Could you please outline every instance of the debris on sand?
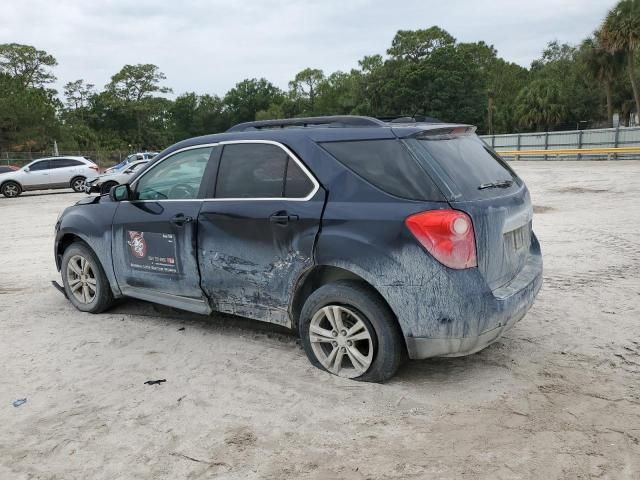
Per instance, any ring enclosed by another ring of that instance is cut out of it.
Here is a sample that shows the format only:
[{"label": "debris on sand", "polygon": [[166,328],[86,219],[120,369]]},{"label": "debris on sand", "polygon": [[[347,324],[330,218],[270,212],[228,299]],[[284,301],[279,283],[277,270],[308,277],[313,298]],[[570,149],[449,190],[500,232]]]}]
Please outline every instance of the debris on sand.
[{"label": "debris on sand", "polygon": [[166,382],[166,379],[161,379],[157,380],[149,380],[145,382],[144,383],[144,384],[149,385],[158,385],[162,383]]},{"label": "debris on sand", "polygon": [[534,205],[533,208],[533,212],[537,214],[540,214],[550,212],[556,210],[552,207],[540,205]]}]

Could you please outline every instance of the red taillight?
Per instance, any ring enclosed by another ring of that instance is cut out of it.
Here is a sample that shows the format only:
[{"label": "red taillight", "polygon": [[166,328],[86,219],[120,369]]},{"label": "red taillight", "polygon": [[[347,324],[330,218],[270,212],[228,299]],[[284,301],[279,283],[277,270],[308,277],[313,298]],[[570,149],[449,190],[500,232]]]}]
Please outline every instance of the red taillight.
[{"label": "red taillight", "polygon": [[448,210],[436,210],[418,213],[406,218],[405,223],[415,237],[433,257],[446,266],[455,269],[463,269],[477,266],[476,249],[473,226],[470,217],[462,211]]},{"label": "red taillight", "polygon": [[99,167],[96,165],[89,165],[89,169],[96,170],[94,171],[99,171]]}]

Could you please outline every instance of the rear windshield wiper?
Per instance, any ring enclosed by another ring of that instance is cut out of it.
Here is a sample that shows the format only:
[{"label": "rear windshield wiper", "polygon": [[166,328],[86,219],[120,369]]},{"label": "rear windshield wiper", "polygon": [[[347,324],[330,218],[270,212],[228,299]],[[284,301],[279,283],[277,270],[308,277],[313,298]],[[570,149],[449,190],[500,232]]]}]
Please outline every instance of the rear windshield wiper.
[{"label": "rear windshield wiper", "polygon": [[492,188],[505,188],[509,187],[513,184],[513,180],[502,180],[498,181],[482,184],[477,188],[480,190]]}]

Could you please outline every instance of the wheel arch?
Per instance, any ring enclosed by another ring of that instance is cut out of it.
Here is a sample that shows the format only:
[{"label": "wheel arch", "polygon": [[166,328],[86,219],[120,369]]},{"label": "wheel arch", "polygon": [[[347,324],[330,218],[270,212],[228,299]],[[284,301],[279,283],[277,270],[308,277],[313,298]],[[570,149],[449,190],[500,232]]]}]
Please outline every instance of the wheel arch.
[{"label": "wheel arch", "polygon": [[[109,190],[115,186],[121,185],[118,181],[114,180],[107,180],[99,185],[100,193],[103,194],[101,193],[105,190],[107,191],[104,193],[109,193]],[[106,186],[108,186],[109,184],[109,188],[107,190]]]},{"label": "wheel arch", "polygon": [[120,297],[121,293],[118,287],[110,265],[105,265],[105,260],[96,250],[87,239],[83,238],[83,236],[75,232],[66,232],[57,239],[55,246],[55,262],[58,271],[61,271],[62,258],[67,248],[75,243],[81,243],[92,252],[95,256],[106,276],[109,282],[112,292],[116,298]]},{"label": "wheel arch", "polygon": [[292,321],[292,328],[297,329],[299,317],[306,299],[315,291],[324,285],[335,282],[339,280],[348,280],[356,282],[363,285],[381,299],[393,315],[396,322],[402,332],[402,327],[394,310],[386,299],[378,289],[363,277],[346,268],[330,265],[316,265],[305,273],[300,279],[297,284],[293,294],[290,306],[290,313]]},{"label": "wheel arch", "polygon": [[7,179],[3,181],[0,181],[0,192],[6,183],[14,183],[18,185],[21,191],[24,191],[24,187],[22,185],[18,180],[12,179]]},{"label": "wheel arch", "polygon": [[59,240],[56,245],[56,265],[59,271],[61,266],[62,257],[67,248],[72,244],[77,242],[81,242],[93,251],[93,250],[82,237],[73,233],[65,233]]}]

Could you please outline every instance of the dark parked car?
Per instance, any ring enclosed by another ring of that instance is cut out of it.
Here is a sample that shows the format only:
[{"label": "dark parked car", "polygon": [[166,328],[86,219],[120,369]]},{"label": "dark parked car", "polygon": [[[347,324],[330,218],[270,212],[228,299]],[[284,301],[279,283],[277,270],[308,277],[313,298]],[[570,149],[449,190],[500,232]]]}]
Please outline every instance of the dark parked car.
[{"label": "dark parked car", "polygon": [[4,166],[0,166],[0,174],[12,172],[17,171],[19,168],[17,166],[9,165],[2,165]]},{"label": "dark parked car", "polygon": [[415,359],[472,354],[495,341],[527,313],[542,283],[541,249],[532,229],[532,206],[527,188],[511,168],[474,134],[475,127],[440,123],[386,123],[372,118],[347,116],[255,122],[237,125],[225,133],[185,140],[165,150],[128,183],[113,188],[108,196],[86,198],[63,212],[56,225],[55,258],[67,296],[77,309],[95,314],[109,308],[118,297],[133,297],[199,313],[226,312],[297,329],[311,363],[337,375],[368,381],[383,381],[391,377],[406,356]]}]

